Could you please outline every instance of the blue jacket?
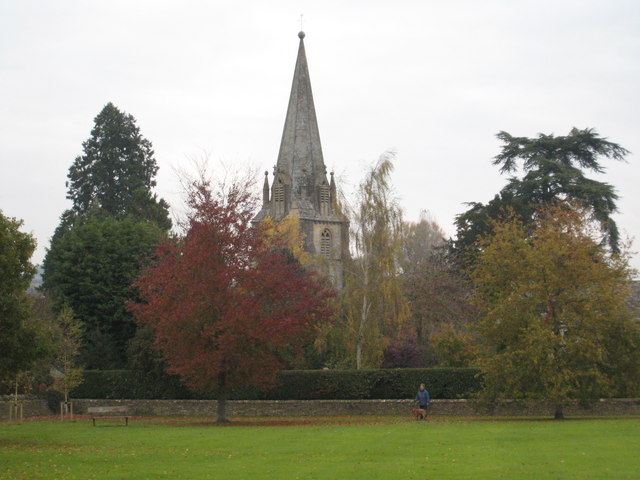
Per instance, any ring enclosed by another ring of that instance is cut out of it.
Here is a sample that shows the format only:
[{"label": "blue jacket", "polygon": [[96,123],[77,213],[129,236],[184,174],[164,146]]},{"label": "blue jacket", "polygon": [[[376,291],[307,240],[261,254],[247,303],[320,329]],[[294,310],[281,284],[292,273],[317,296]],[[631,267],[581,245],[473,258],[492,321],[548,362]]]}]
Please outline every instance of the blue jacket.
[{"label": "blue jacket", "polygon": [[415,400],[418,401],[421,406],[427,406],[430,401],[430,397],[428,392],[426,389],[422,391],[418,391]]}]

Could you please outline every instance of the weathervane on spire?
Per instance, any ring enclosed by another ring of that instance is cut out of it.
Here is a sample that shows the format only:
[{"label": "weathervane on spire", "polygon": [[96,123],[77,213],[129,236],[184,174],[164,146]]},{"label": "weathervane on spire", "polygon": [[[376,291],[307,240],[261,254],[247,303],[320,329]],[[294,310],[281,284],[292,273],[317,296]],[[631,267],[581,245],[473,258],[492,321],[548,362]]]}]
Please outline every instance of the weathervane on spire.
[{"label": "weathervane on spire", "polygon": [[303,28],[303,14],[300,14],[300,29],[302,32]]}]

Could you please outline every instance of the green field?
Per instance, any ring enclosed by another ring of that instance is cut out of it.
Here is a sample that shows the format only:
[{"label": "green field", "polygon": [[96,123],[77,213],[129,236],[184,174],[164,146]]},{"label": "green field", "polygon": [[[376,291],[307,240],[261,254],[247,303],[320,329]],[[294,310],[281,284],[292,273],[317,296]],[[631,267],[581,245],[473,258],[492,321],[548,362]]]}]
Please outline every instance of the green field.
[{"label": "green field", "polygon": [[640,479],[640,418],[577,419],[561,422],[539,419],[469,419],[436,417],[422,423],[404,418],[370,417],[324,419],[259,419],[220,426],[207,419],[181,419],[133,420],[128,428],[109,420],[93,428],[88,418],[64,423],[53,420],[0,425],[0,479],[244,479],[379,479]]}]

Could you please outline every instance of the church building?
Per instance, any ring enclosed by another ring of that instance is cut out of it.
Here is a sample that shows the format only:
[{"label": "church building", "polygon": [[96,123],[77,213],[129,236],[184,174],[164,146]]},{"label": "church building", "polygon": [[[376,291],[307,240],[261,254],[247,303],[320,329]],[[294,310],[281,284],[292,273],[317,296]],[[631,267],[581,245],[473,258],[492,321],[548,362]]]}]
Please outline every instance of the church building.
[{"label": "church building", "polygon": [[348,219],[337,209],[336,186],[332,171],[329,180],[323,157],[304,45],[305,32],[299,32],[299,47],[290,96],[279,153],[273,175],[272,183],[269,187],[268,172],[265,172],[262,210],[254,217],[253,222],[257,223],[269,217],[279,221],[287,217],[294,216],[298,218],[300,227],[305,239],[304,249],[312,254],[321,256],[332,284],[337,288],[343,288],[343,260],[348,256]]}]

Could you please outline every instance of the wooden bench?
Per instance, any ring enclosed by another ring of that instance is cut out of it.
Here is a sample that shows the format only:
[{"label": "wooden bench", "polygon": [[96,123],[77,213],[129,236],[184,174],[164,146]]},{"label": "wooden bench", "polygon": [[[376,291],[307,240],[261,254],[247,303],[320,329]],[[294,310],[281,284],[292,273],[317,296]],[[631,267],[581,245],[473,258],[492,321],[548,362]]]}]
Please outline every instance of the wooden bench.
[{"label": "wooden bench", "polygon": [[124,418],[125,422],[125,426],[128,426],[128,421],[129,417],[128,408],[123,406],[103,406],[99,407],[88,407],[87,412],[91,417],[94,428],[96,425],[96,418]]}]

